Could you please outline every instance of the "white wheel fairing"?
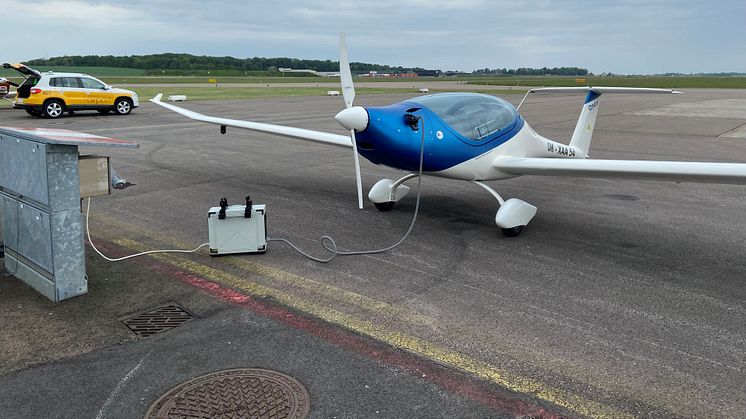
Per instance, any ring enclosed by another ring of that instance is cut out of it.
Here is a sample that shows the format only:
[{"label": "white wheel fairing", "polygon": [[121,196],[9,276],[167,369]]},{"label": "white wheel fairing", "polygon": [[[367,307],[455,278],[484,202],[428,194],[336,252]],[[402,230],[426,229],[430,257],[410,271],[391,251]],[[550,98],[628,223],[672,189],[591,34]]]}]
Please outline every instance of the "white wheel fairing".
[{"label": "white wheel fairing", "polygon": [[396,182],[390,179],[381,179],[370,189],[368,196],[369,200],[374,203],[398,202],[408,194],[411,188],[402,184],[395,186]]}]

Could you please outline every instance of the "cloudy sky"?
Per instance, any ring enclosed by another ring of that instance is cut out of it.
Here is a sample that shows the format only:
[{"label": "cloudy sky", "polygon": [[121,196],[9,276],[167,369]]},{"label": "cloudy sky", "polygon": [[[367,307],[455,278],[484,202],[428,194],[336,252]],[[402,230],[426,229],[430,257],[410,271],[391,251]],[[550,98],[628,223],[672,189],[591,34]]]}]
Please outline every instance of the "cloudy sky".
[{"label": "cloudy sky", "polygon": [[124,0],[117,1],[3,0],[3,62],[64,55],[129,55],[171,52],[240,57],[289,57],[338,60],[338,32],[347,32],[349,54],[352,61],[453,70],[471,71],[478,68],[580,66],[595,72],[646,74],[669,72],[746,72],[746,3],[742,0],[707,1],[675,0],[556,1],[422,0],[274,0]]}]

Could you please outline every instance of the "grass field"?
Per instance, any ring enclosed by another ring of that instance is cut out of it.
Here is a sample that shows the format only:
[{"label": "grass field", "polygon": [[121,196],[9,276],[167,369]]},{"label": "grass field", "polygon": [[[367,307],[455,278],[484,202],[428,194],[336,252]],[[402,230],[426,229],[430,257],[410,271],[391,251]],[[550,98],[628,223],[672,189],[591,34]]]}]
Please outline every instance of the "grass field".
[{"label": "grass field", "polygon": [[[398,82],[403,83],[411,83],[433,81],[460,81],[465,83],[483,85],[528,86],[577,86],[582,84],[601,86],[681,88],[746,88],[746,77],[700,77],[696,76],[658,77],[637,76],[633,77],[569,77],[547,76],[543,77],[527,76],[483,77],[469,76],[442,78],[433,77],[405,78],[357,78],[356,83]],[[249,72],[254,75],[235,76],[207,75],[198,77],[169,75],[169,70],[164,70],[164,75],[146,76],[146,70],[114,67],[84,67],[62,66],[50,67],[40,66],[35,68],[41,71],[75,72],[87,74],[100,78],[113,85],[132,84],[156,84],[203,83],[207,85],[209,79],[214,79],[221,84],[246,83],[271,84],[288,83],[339,83],[339,77],[326,78],[310,76],[284,76],[268,77],[266,72]],[[0,68],[0,76],[8,78],[17,82],[22,80],[17,72]],[[149,74],[159,73],[150,69]],[[577,79],[585,80],[579,83]]]},{"label": "grass field", "polygon": [[[280,87],[264,88],[242,87],[183,87],[175,86],[173,87],[140,87],[134,89],[143,101],[151,98],[160,93],[164,94],[164,102],[169,95],[186,95],[189,101],[198,100],[250,99],[254,99],[274,97],[311,96],[326,96],[327,88],[303,87],[294,87],[284,88]],[[417,89],[403,89],[369,88],[356,88],[356,94],[373,94],[397,92],[406,92],[417,93]]]},{"label": "grass field", "polygon": [[[219,77],[221,76],[209,77],[175,76],[155,76],[153,77],[104,77],[103,80],[111,84],[156,84],[187,83],[191,84],[198,83],[208,83],[208,79],[214,79],[221,84],[250,83],[269,84],[288,83],[331,83],[340,84],[339,77],[298,77],[288,76],[284,77],[280,76],[276,77]],[[410,78],[356,78],[355,82],[360,83],[396,82],[403,83],[413,83],[427,81],[452,81],[458,79],[448,79],[433,77],[421,77],[416,79]]]},{"label": "grass field", "polygon": [[[532,87],[543,86],[547,87],[589,85],[623,87],[695,88],[729,88],[741,89],[746,88],[746,77],[683,77],[602,77],[582,78],[586,83],[577,82],[575,77],[502,77],[481,78],[471,77],[449,78],[423,77],[414,79],[376,78],[355,78],[356,83],[398,82],[403,83],[413,83],[431,81],[459,81],[471,84],[485,85],[528,86]],[[281,83],[339,83],[339,78],[279,77],[215,77],[219,84],[244,83],[276,84]],[[104,77],[105,81],[112,84],[159,84],[182,83],[207,83],[207,79],[202,77]]]},{"label": "grass field", "polygon": [[[136,91],[142,100],[149,99],[162,92],[165,97],[176,94],[185,95],[191,100],[256,99],[272,97],[313,96],[325,96],[329,87],[301,87],[291,86],[283,87],[283,83],[339,83],[339,78],[301,77],[215,77],[219,83],[217,87],[209,83],[206,77],[182,77],[178,76],[150,77],[141,76],[144,70],[98,67],[73,67],[64,70],[86,73],[100,77],[112,85],[141,85],[130,89]],[[481,77],[439,78],[425,77],[414,79],[382,79],[360,78],[356,79],[357,93],[364,94],[389,93],[393,92],[410,93],[414,96],[418,95],[418,89],[414,87],[410,88],[405,83],[415,84],[427,81],[453,81],[457,80],[474,85],[490,85],[528,87],[543,86],[576,86],[586,84],[600,86],[680,88],[746,88],[746,77],[592,77],[584,78],[585,83],[580,82],[574,77],[548,77]],[[495,95],[522,94],[525,89],[484,90],[480,92]],[[380,81],[397,81],[402,83],[402,88],[379,88],[374,85]],[[256,87],[230,86],[236,83],[269,84],[273,87]],[[431,93],[453,89],[452,84],[442,89],[430,88]],[[14,76],[17,72],[5,70],[0,76]],[[11,105],[7,101],[0,100],[0,108],[7,108]],[[184,86],[179,84],[198,84],[199,86]],[[19,82],[21,78],[7,77]],[[149,86],[157,84],[166,86]]]},{"label": "grass field", "polygon": [[[684,88],[734,88],[739,89],[746,88],[746,77],[698,77],[694,76],[666,77],[641,77],[588,77],[584,78],[568,77],[506,77],[472,78],[466,80],[469,84],[519,86],[537,86],[556,87],[585,85],[598,86],[621,87]],[[580,83],[575,79],[583,79],[586,83]]]}]

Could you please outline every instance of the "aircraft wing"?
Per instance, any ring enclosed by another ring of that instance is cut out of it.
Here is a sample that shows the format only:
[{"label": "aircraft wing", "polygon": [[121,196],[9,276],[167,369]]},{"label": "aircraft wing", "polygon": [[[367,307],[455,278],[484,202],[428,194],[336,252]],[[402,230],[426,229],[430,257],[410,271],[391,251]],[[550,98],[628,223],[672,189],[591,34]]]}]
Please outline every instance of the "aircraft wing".
[{"label": "aircraft wing", "polygon": [[537,158],[499,157],[494,161],[493,166],[496,170],[509,175],[535,175],[604,178],[617,178],[704,183],[746,184],[746,164],[738,163],[658,161],[638,160],[565,159],[561,158]]},{"label": "aircraft wing", "polygon": [[195,120],[223,126],[229,126],[274,134],[339,146],[352,147],[351,139],[349,136],[284,126],[240,120],[208,116],[200,113],[189,110],[167,103],[161,101],[162,94],[158,94],[155,98],[151,99],[150,101],[160,106]]}]

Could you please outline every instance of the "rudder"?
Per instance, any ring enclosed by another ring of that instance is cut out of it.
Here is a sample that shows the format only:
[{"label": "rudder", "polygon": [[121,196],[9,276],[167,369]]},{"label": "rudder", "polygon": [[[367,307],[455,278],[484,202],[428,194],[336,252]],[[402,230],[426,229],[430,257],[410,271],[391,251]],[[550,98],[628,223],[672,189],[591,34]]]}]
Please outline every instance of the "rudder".
[{"label": "rudder", "polygon": [[593,90],[589,90],[587,95],[569,145],[575,147],[580,154],[587,157],[598,113],[599,101],[601,93]]}]

